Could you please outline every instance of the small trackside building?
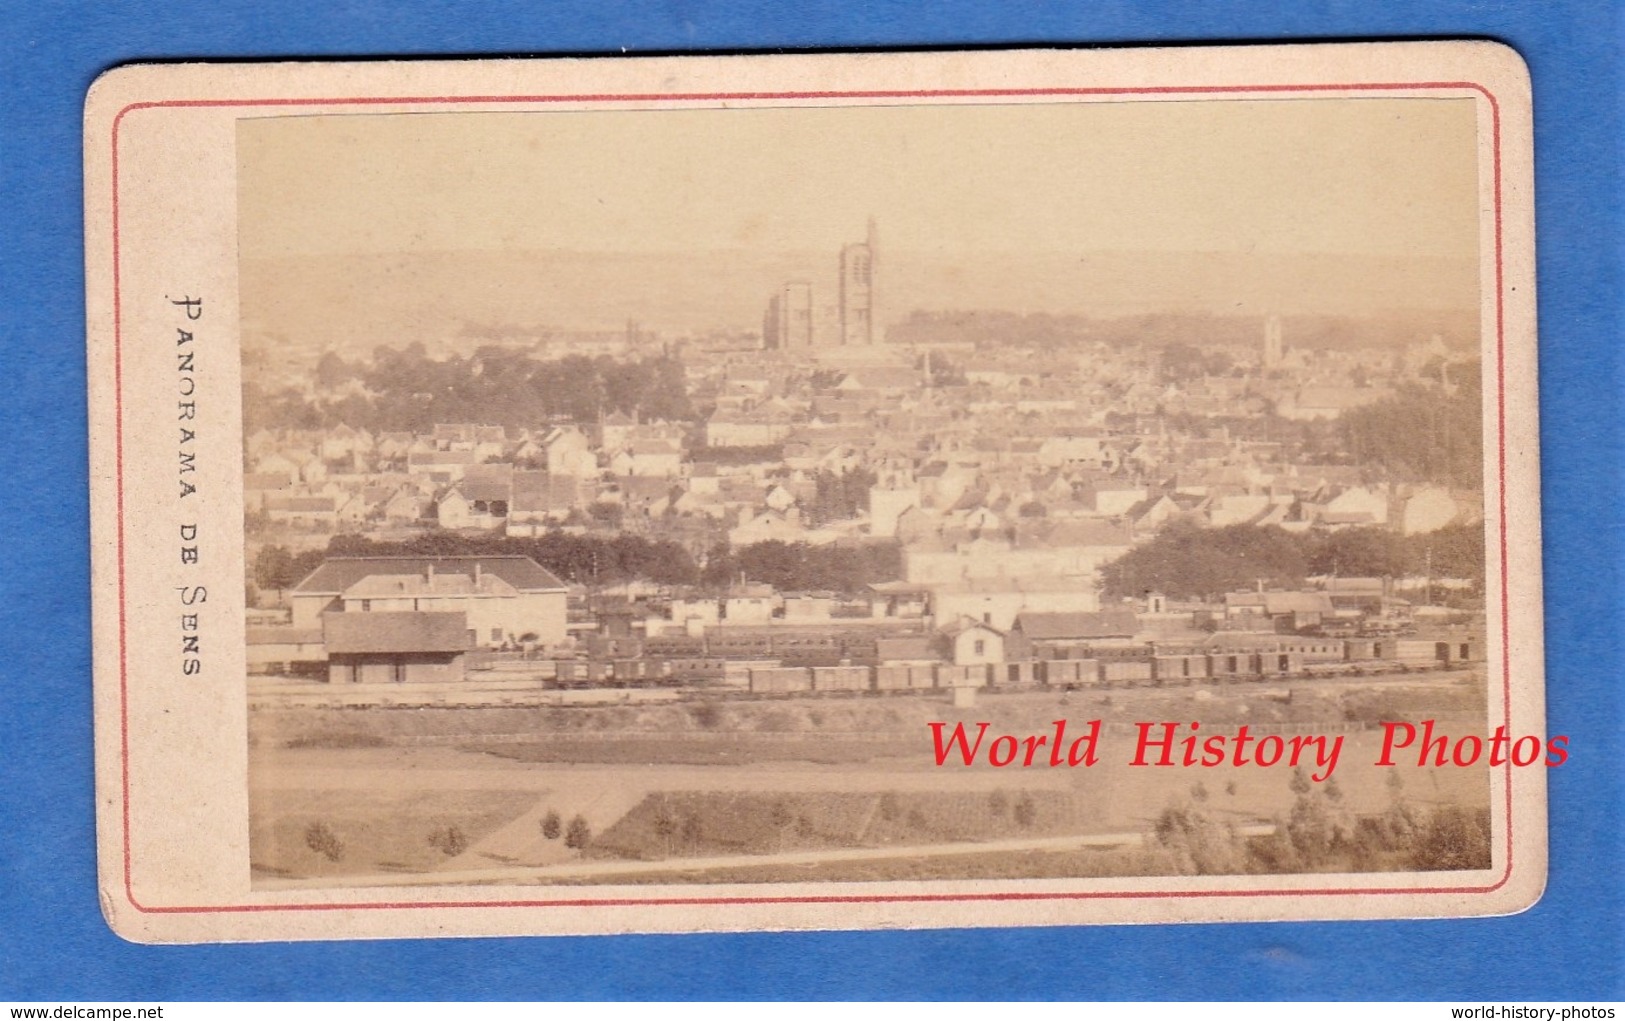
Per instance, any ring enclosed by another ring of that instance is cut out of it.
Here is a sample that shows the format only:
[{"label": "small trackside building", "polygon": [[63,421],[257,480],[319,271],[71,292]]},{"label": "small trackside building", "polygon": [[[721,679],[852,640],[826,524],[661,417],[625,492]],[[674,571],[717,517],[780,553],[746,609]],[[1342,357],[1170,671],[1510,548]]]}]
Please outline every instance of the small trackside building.
[{"label": "small trackside building", "polygon": [[331,612],[323,615],[323,635],[328,654],[328,678],[331,683],[455,683],[465,678],[465,658],[471,644],[466,615],[458,612],[385,611],[365,613]]},{"label": "small trackside building", "polygon": [[328,612],[461,612],[476,632],[472,647],[496,647],[505,643],[534,642],[547,647],[563,643],[567,636],[567,589],[563,582],[528,556],[503,555],[495,556],[387,557],[329,557],[289,593],[294,628],[319,628]]}]

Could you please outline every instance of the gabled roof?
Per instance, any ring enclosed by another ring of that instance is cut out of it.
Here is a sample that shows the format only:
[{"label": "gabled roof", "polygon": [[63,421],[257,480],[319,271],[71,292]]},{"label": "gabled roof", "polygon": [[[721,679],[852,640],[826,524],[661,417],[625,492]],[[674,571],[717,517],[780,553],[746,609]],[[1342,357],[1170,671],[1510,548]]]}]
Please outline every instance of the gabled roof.
[{"label": "gabled roof", "polygon": [[912,368],[887,366],[861,366],[849,370],[838,385],[844,388],[854,388],[868,390],[899,390],[922,389],[924,384],[922,373]]},{"label": "gabled roof", "polygon": [[408,454],[408,464],[415,466],[450,466],[459,465],[470,466],[475,463],[475,456],[473,451],[467,450],[459,451],[430,451]]},{"label": "gabled roof", "polygon": [[243,480],[243,489],[248,490],[277,490],[291,488],[291,479],[286,473],[245,473]]},{"label": "gabled roof", "polygon": [[970,631],[982,631],[991,633],[1002,638],[1006,633],[986,623],[966,616],[962,616],[943,629],[941,633],[950,638],[956,638]]},{"label": "gabled roof", "polygon": [[939,660],[932,638],[928,636],[908,636],[906,637],[889,637],[876,639],[876,656],[881,663],[904,660]]},{"label": "gabled roof", "polygon": [[1165,500],[1172,502],[1165,493],[1158,492],[1137,502],[1124,512],[1124,517],[1132,521],[1139,521]]},{"label": "gabled roof", "polygon": [[658,500],[669,495],[673,483],[671,479],[665,477],[628,475],[616,477],[615,482],[625,500],[629,502],[638,502]]},{"label": "gabled roof", "polygon": [[1312,386],[1300,389],[1296,395],[1295,402],[1297,407],[1334,410],[1344,410],[1378,402],[1390,396],[1391,392],[1385,389],[1327,386]]},{"label": "gabled roof", "polygon": [[331,612],[323,615],[323,632],[328,654],[434,653],[465,652],[470,647],[466,614],[461,612]]},{"label": "gabled roof", "polygon": [[245,640],[247,645],[306,644],[320,644],[323,640],[323,631],[319,628],[296,628],[284,626],[270,626],[266,627],[249,627],[245,629]]},{"label": "gabled roof", "polygon": [[453,486],[466,500],[507,501],[511,499],[513,491],[513,466],[507,463],[470,465],[459,482]]},{"label": "gabled roof", "polygon": [[1225,599],[1228,607],[1254,607],[1269,615],[1296,613],[1315,613],[1330,614],[1333,610],[1329,597],[1320,592],[1284,591],[1226,593]]},{"label": "gabled roof", "polygon": [[1138,630],[1138,620],[1133,611],[1125,608],[1113,608],[1094,613],[1082,612],[1023,612],[1017,616],[1014,627],[1031,639],[1056,640],[1132,637]]},{"label": "gabled roof", "polygon": [[1384,595],[1386,586],[1384,580],[1379,577],[1359,577],[1339,576],[1326,579],[1324,589],[1329,595]]},{"label": "gabled roof", "polygon": [[437,573],[455,573],[472,577],[477,563],[482,572],[494,575],[522,592],[564,591],[564,583],[528,556],[432,556],[428,557],[330,557],[294,588],[294,594],[338,595],[369,575],[427,574],[430,567]]},{"label": "gabled roof", "polygon": [[654,439],[634,439],[629,443],[628,448],[633,456],[665,456],[680,455],[682,449],[675,441]]},{"label": "gabled roof", "polygon": [[517,589],[499,577],[482,571],[477,579],[460,573],[438,573],[431,578],[423,574],[370,574],[345,590],[343,594],[346,599],[364,599],[420,596],[424,597],[485,595],[501,597],[518,596]]},{"label": "gabled roof", "polygon": [[580,483],[573,475],[551,475],[545,472],[514,472],[513,480],[511,512],[520,514],[537,511],[568,510],[581,499]]},{"label": "gabled roof", "polygon": [[267,511],[279,511],[293,513],[330,513],[336,509],[336,501],[331,497],[290,496],[286,497],[271,496],[267,498],[265,504]]},{"label": "gabled roof", "polygon": [[1052,523],[1040,520],[1017,536],[1017,544],[1025,548],[1042,547],[1060,548],[1129,546],[1133,540],[1127,525],[1095,520],[1065,521]]}]

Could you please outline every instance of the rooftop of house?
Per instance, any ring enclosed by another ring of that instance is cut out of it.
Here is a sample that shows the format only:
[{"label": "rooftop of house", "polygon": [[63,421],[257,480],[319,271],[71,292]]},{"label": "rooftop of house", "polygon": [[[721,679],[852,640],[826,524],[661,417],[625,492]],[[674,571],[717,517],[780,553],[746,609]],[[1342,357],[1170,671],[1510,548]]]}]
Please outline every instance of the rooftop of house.
[{"label": "rooftop of house", "polygon": [[431,569],[437,574],[458,574],[472,578],[476,570],[500,578],[521,592],[564,591],[564,583],[529,556],[501,556],[351,557],[329,557],[293,589],[295,595],[339,595],[369,575],[427,575]]},{"label": "rooftop of house", "polygon": [[343,594],[346,599],[380,599],[394,597],[479,596],[516,597],[519,590],[498,576],[479,570],[474,576],[458,573],[413,574],[370,574],[347,588]]},{"label": "rooftop of house", "polygon": [[323,633],[328,654],[442,653],[467,651],[470,646],[466,614],[461,612],[387,612],[365,613],[331,612],[323,615]]},{"label": "rooftop of house", "polygon": [[251,627],[245,628],[245,640],[247,645],[308,644],[320,644],[323,640],[323,631],[319,628],[295,628],[283,626]]},{"label": "rooftop of house", "polygon": [[1333,609],[1327,594],[1319,592],[1287,591],[1275,591],[1226,593],[1225,599],[1228,609],[1254,609],[1269,615],[1293,613],[1317,613],[1330,614]]},{"label": "rooftop of house", "polygon": [[1134,612],[1126,608],[1113,608],[1095,612],[1022,612],[1016,619],[1014,627],[1029,639],[1049,640],[1094,639],[1113,637],[1131,637],[1139,630],[1138,619]]}]

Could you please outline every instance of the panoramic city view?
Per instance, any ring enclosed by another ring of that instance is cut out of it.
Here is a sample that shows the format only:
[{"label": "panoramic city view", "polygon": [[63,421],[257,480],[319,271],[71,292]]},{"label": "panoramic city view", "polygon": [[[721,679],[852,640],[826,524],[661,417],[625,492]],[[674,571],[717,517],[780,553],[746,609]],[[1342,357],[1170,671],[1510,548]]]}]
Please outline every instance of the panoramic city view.
[{"label": "panoramic city view", "polygon": [[[1434,765],[1413,747],[1378,766],[1390,722],[1485,734],[1485,567],[1476,117],[1472,100],[1309,99],[284,117],[243,120],[238,129],[251,862],[256,889],[444,884],[663,884],[1404,872],[1490,868],[1489,770]],[[1141,752],[1177,729],[1253,742],[1195,767]],[[1098,761],[1070,763],[1062,749],[1093,732]]]}]

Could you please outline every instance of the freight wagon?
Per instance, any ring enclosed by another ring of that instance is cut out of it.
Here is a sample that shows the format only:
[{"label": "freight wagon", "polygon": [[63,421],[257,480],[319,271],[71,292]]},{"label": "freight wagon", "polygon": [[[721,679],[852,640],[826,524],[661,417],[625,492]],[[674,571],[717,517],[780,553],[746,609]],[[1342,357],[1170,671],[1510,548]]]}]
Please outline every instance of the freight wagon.
[{"label": "freight wagon", "polygon": [[1158,654],[1151,659],[1156,681],[1160,686],[1177,686],[1199,683],[1209,678],[1209,667],[1208,658],[1205,654],[1191,653]]},{"label": "freight wagon", "polygon": [[[1224,634],[1211,643],[1157,646],[1079,645],[1067,649],[1068,658],[1019,659],[1003,663],[963,665],[924,661],[874,664],[874,639],[809,632],[800,629],[738,628],[702,639],[673,635],[647,639],[643,658],[569,659],[537,663],[543,682],[555,687],[655,687],[732,688],[762,694],[821,692],[905,692],[969,686],[1012,689],[1033,686],[1064,688],[1171,686],[1321,675],[1338,672],[1482,661],[1484,639],[1469,634],[1425,639],[1343,639],[1285,637],[1278,640]],[[655,655],[693,649],[703,644],[708,651],[702,655]],[[856,662],[845,653],[860,652]]]},{"label": "freight wagon", "polygon": [[821,666],[812,668],[812,681],[814,690],[821,692],[854,692],[873,690],[872,668],[865,666]]},{"label": "freight wagon", "polygon": [[964,665],[938,664],[936,668],[936,677],[937,687],[945,688],[962,687],[979,687],[988,685],[992,668],[991,665]]},{"label": "freight wagon", "polygon": [[812,690],[812,673],[809,668],[789,667],[751,668],[748,673],[748,689],[751,693],[772,695],[808,692]]},{"label": "freight wagon", "polygon": [[891,664],[874,667],[874,686],[877,691],[909,691],[934,689],[936,685],[936,668],[930,664]]},{"label": "freight wagon", "polygon": [[1050,686],[1065,688],[1094,687],[1100,684],[1100,662],[1092,658],[1082,659],[1044,660],[1038,661],[1037,672],[1041,682]]},{"label": "freight wagon", "polygon": [[669,660],[669,676],[675,681],[700,684],[721,682],[726,676],[727,662],[721,658],[707,657],[679,657]]},{"label": "freight wagon", "polygon": [[644,640],[644,655],[657,658],[703,658],[705,654],[705,641],[703,637],[683,635],[650,636]]},{"label": "freight wagon", "polygon": [[1036,685],[1040,683],[1039,671],[1040,661],[1032,660],[1018,660],[1004,663],[993,668],[997,678],[997,684],[1002,687],[1019,687]]},{"label": "freight wagon", "polygon": [[1153,681],[1153,660],[1142,655],[1138,657],[1116,656],[1103,656],[1099,659],[1100,683],[1109,686],[1147,686]]},{"label": "freight wagon", "polygon": [[1209,653],[1208,658],[1210,677],[1216,681],[1241,679],[1257,677],[1258,667],[1256,653],[1234,649],[1219,653]]}]

